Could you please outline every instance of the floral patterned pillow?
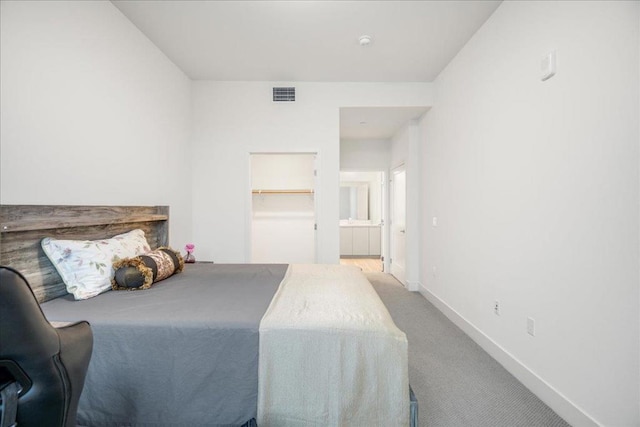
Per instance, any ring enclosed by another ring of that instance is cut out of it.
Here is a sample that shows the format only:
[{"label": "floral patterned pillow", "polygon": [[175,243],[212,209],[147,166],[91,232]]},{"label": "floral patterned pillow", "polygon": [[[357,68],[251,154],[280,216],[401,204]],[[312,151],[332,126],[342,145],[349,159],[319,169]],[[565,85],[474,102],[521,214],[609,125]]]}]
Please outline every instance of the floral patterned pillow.
[{"label": "floral patterned pillow", "polygon": [[43,250],[58,272],[65,283],[68,292],[72,294],[77,301],[93,297],[111,288],[111,279],[114,275],[113,262],[123,258],[133,257],[151,251],[150,247],[145,237],[144,231],[137,229],[108,239],[91,241],[59,240],[52,238],[44,238],[41,243]]}]

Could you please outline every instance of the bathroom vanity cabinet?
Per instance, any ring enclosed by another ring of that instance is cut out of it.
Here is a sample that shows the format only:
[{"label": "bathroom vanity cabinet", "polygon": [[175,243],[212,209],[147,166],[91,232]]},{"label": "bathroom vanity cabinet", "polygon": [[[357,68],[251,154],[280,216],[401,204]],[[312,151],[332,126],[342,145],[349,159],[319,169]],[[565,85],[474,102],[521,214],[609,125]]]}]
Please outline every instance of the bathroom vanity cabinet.
[{"label": "bathroom vanity cabinet", "polygon": [[381,226],[377,225],[342,225],[340,228],[340,256],[381,256]]}]

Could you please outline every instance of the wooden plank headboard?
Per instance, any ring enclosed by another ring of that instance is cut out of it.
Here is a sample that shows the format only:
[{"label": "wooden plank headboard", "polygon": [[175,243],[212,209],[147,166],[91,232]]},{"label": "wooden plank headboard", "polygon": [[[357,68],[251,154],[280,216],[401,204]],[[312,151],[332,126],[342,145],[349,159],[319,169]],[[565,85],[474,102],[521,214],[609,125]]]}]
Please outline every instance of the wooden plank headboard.
[{"label": "wooden plank headboard", "polygon": [[9,266],[21,272],[29,282],[39,302],[43,302],[66,294],[66,288],[59,275],[41,248],[41,240],[45,237],[73,240],[94,240],[107,238],[138,228],[143,230],[152,249],[168,245],[169,206],[71,206],[49,205],[0,205],[0,265]]}]

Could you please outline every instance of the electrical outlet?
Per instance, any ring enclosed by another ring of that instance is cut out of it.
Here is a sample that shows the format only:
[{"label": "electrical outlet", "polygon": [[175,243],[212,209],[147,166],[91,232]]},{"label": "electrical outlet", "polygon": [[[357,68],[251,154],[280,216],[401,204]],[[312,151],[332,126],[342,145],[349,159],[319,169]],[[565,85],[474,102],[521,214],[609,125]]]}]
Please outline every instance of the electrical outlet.
[{"label": "electrical outlet", "polygon": [[532,336],[535,336],[535,319],[528,317],[527,320],[527,333]]},{"label": "electrical outlet", "polygon": [[494,302],[494,314],[498,316],[500,316],[500,304],[498,300],[497,300],[495,301]]}]

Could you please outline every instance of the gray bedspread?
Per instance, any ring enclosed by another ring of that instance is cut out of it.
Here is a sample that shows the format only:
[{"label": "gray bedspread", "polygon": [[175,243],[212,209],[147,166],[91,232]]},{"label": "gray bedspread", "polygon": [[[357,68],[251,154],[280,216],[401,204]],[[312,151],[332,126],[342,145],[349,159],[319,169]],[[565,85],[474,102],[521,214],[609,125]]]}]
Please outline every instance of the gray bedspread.
[{"label": "gray bedspread", "polygon": [[229,265],[197,263],[185,266],[185,271],[153,285],[151,289],[140,291],[111,291],[89,300],[75,302],[70,295],[41,304],[45,314],[50,321],[89,320],[94,334],[94,350],[79,407],[78,424],[86,426],[239,426],[255,416],[257,407],[259,323],[286,272],[287,265]]}]

